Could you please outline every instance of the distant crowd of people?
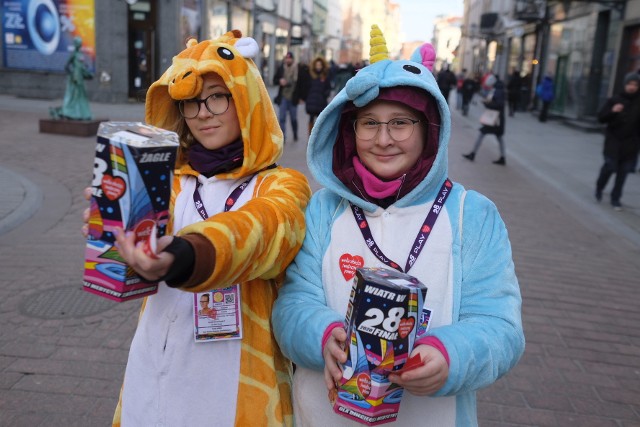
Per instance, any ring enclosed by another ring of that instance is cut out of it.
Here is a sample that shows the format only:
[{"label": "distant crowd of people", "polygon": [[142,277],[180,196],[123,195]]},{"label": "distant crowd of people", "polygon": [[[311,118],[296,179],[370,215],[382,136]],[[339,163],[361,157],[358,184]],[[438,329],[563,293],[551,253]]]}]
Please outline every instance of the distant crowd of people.
[{"label": "distant crowd of people", "polygon": [[296,63],[293,53],[288,52],[274,74],[273,85],[278,86],[278,92],[274,100],[277,105],[278,118],[286,140],[287,116],[289,116],[293,135],[293,142],[298,142],[297,106],[303,101],[305,105],[305,110],[309,117],[308,133],[310,135],[316,119],[322,110],[327,106],[332,94],[337,93],[343,89],[349,79],[353,77],[359,69],[365,66],[364,62],[337,64],[332,60],[328,61],[322,56],[315,56],[309,64],[302,62]]},{"label": "distant crowd of people", "polygon": [[[448,102],[452,91],[456,93],[455,106],[464,116],[468,115],[469,109],[476,95],[486,109],[480,118],[481,124],[478,135],[471,151],[463,155],[468,161],[474,161],[485,135],[494,135],[499,142],[499,156],[493,163],[499,165],[506,165],[505,143],[504,139],[506,115],[513,118],[518,111],[538,110],[538,119],[542,124],[548,120],[550,107],[556,97],[554,80],[551,75],[544,75],[534,88],[530,74],[523,74],[517,69],[513,69],[504,83],[496,73],[490,72],[470,74],[465,68],[455,74],[446,63],[435,75],[437,86]],[[273,84],[280,88],[275,99],[281,129],[285,132],[288,115],[290,119],[294,142],[298,141],[297,107],[303,100],[309,119],[308,131],[309,136],[319,113],[327,106],[331,96],[337,94],[365,63],[345,64],[339,65],[320,56],[313,58],[309,65],[303,62],[296,64],[292,53],[287,53],[275,74]],[[604,161],[596,183],[595,197],[600,202],[603,191],[611,177],[615,174],[614,187],[611,193],[611,203],[614,208],[621,209],[620,199],[627,174],[635,172],[640,144],[640,133],[633,124],[640,119],[640,92],[636,86],[640,87],[640,73],[631,73],[625,77],[624,91],[608,100],[598,113],[598,120],[606,125]]]}]

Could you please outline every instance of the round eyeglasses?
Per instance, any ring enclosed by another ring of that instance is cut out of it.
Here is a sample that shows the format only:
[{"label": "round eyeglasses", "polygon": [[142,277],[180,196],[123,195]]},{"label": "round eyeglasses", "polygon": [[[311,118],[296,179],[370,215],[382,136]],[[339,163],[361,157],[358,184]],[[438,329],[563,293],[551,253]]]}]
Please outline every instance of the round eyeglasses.
[{"label": "round eyeglasses", "polygon": [[357,137],[363,140],[370,140],[376,137],[382,125],[386,125],[388,133],[393,140],[399,142],[403,141],[411,137],[416,123],[420,123],[422,121],[401,117],[399,118],[395,118],[387,122],[381,122],[368,118],[361,118],[354,120],[354,130]]},{"label": "round eyeglasses", "polygon": [[214,93],[203,99],[197,99],[197,98],[186,100],[182,100],[177,103],[181,116],[187,119],[193,119],[200,113],[201,104],[204,104],[207,110],[213,115],[219,115],[224,113],[228,110],[230,102],[229,100],[233,95],[229,93]]}]

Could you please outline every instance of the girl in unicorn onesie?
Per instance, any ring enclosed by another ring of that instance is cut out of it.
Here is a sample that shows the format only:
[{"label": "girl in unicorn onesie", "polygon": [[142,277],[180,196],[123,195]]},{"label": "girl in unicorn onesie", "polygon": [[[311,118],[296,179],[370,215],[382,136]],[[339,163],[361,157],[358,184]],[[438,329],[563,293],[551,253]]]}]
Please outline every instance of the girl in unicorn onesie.
[{"label": "girl in unicorn onesie", "polygon": [[310,137],[307,156],[310,171],[324,188],[313,195],[306,211],[307,232],[301,250],[289,268],[272,313],[275,336],[284,354],[297,365],[293,385],[294,414],[297,425],[352,426],[358,423],[335,413],[328,399],[342,375],[339,364],[346,362],[345,346],[347,339],[344,322],[356,267],[394,268],[416,277],[428,287],[423,309],[432,311],[428,330],[417,339],[410,356],[419,356],[422,364],[416,369],[388,376],[390,381],[405,388],[396,423],[402,426],[477,426],[476,391],[495,382],[516,365],[524,350],[525,341],[521,321],[521,298],[506,227],[494,204],[484,196],[448,179],[448,146],[451,129],[450,112],[431,72],[436,53],[429,44],[417,48],[410,60],[389,61],[383,36],[377,26],[372,26],[371,63],[356,74],[320,114]]},{"label": "girl in unicorn onesie", "polygon": [[[157,293],[145,299],[131,346],[120,399],[113,421],[113,426],[291,426],[293,421],[290,388],[291,363],[283,357],[272,334],[270,320],[271,310],[286,267],[294,257],[304,238],[304,211],[310,195],[307,179],[299,172],[276,165],[283,148],[283,137],[266,88],[252,59],[260,52],[257,43],[234,29],[215,40],[188,40],[186,49],[174,57],[172,65],[148,90],[145,109],[147,123],[177,132],[181,140],[171,194],[169,233],[158,240],[158,253],[153,257],[134,241],[134,234],[120,229],[116,238],[118,251],[127,264],[147,280],[160,282]],[[194,296],[222,293],[229,292],[231,302],[236,302],[233,327],[243,332],[231,340],[215,339],[198,341]]]}]

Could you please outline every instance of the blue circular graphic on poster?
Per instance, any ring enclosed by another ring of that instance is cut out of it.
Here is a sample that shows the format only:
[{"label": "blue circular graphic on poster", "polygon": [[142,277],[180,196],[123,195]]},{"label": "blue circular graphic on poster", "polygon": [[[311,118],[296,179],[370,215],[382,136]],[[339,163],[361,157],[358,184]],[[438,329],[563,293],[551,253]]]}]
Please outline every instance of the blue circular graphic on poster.
[{"label": "blue circular graphic on poster", "polygon": [[27,19],[29,35],[34,46],[41,54],[48,55],[52,54],[57,49],[60,39],[60,22],[58,13],[56,7],[51,0],[32,0],[29,4],[27,12]]}]

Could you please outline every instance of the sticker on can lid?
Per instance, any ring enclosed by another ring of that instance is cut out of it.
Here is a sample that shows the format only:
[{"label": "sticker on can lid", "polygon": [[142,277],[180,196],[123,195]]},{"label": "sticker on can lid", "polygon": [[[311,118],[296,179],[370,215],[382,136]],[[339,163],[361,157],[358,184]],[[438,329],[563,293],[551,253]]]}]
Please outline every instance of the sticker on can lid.
[{"label": "sticker on can lid", "polygon": [[134,230],[135,236],[135,244],[142,242],[142,249],[150,258],[158,259],[157,252],[157,231],[156,222],[150,219],[146,219],[138,223]]}]

